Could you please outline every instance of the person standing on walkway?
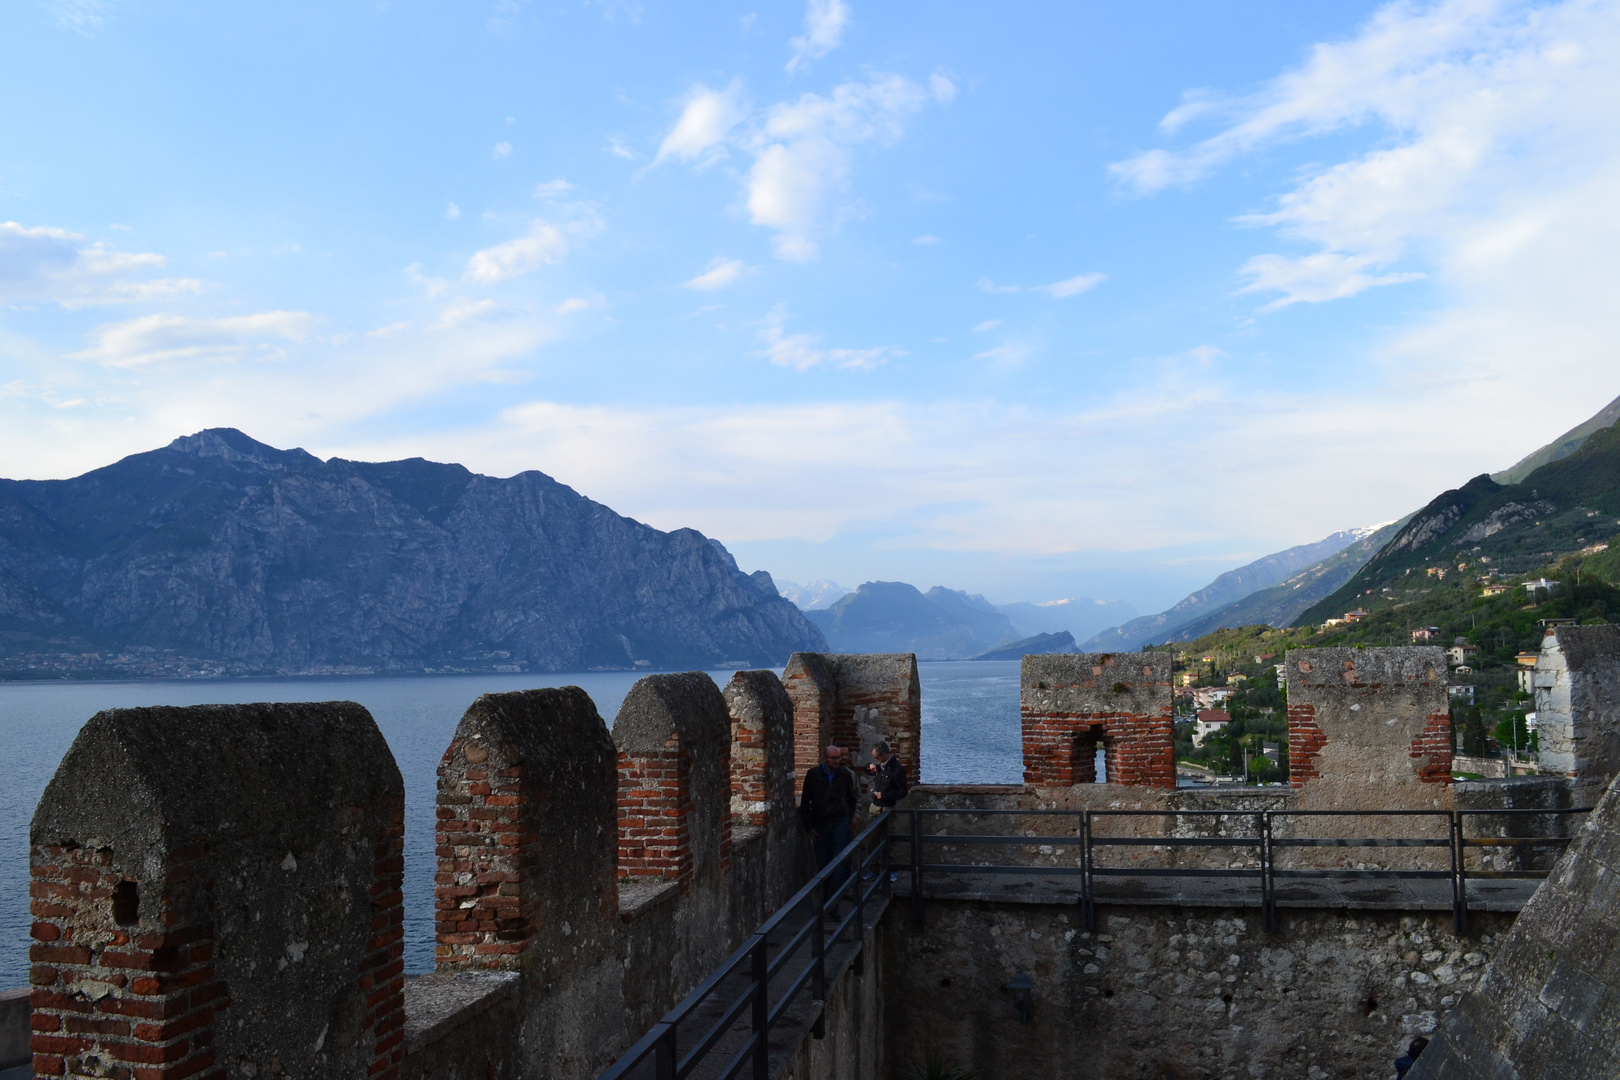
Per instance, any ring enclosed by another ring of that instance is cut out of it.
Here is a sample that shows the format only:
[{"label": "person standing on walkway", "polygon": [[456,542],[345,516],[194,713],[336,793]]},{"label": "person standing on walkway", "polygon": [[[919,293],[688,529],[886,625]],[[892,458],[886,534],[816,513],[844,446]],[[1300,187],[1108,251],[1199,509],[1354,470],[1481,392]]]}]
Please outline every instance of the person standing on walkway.
[{"label": "person standing on walkway", "polygon": [[[858,790],[853,773],[845,766],[843,749],[834,744],[825,748],[823,762],[807,771],[803,784],[800,809],[801,818],[813,837],[818,869],[824,869],[853,839],[851,824],[856,814],[858,802]],[[828,879],[829,889],[835,889],[847,880],[849,871],[846,861]]]},{"label": "person standing on walkway", "polygon": [[873,777],[870,805],[870,814],[874,817],[886,810],[896,807],[909,791],[908,777],[904,766],[892,752],[890,745],[887,741],[879,741],[871,749],[872,763],[867,766],[867,770]]},{"label": "person standing on walkway", "polygon": [[1411,1041],[1404,1056],[1396,1060],[1395,1065],[1397,1080],[1404,1077],[1411,1068],[1415,1065],[1416,1061],[1428,1044],[1429,1040],[1420,1036]]}]

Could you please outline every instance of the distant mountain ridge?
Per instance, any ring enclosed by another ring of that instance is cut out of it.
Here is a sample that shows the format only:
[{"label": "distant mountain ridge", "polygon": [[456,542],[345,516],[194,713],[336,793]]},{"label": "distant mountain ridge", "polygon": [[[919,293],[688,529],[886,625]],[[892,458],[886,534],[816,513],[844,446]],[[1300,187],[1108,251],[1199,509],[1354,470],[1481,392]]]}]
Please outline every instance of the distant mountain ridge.
[{"label": "distant mountain ridge", "polygon": [[1019,632],[1027,636],[1068,632],[1081,639],[1136,616],[1136,611],[1128,602],[1121,600],[1102,600],[1080,597],[1034,603],[1024,602],[996,605],[997,610],[1008,617]]},{"label": "distant mountain ridge", "polygon": [[1020,637],[1011,622],[983,597],[937,586],[924,593],[911,585],[899,582],[867,582],[826,609],[805,613],[825,634],[832,650],[839,652],[915,652],[919,660],[968,658]]},{"label": "distant mountain ridge", "polygon": [[776,591],[768,573],[743,574],[723,546],[688,528],[665,533],[622,516],[536,471],[501,479],[422,459],[367,464],[270,447],[234,429],[210,429],[69,480],[0,482],[0,668],[12,673],[73,673],[73,662],[126,672],[152,653],[205,660],[228,672],[259,671],[652,668],[780,665],[796,649],[826,649],[823,634]]},{"label": "distant mountain ridge", "polygon": [[[1307,573],[1345,550],[1364,543],[1387,525],[1337,531],[1317,542],[1286,549],[1217,576],[1211,584],[1183,599],[1171,608],[1156,615],[1144,616],[1097,634],[1079,646],[1082,652],[1133,651],[1145,643],[1192,639],[1180,635],[1195,626],[1207,627],[1191,636],[1196,637],[1217,626],[1241,625],[1230,618],[1248,618],[1248,611],[1228,608],[1259,592],[1279,586],[1303,572]],[[1338,580],[1342,581],[1360,565],[1360,561]],[[1337,568],[1324,568],[1324,572],[1333,573]]]},{"label": "distant mountain ridge", "polygon": [[1593,431],[1573,453],[1538,466],[1516,484],[1501,484],[1488,475],[1477,476],[1459,488],[1443,492],[1410,519],[1398,533],[1341,588],[1300,615],[1295,625],[1319,623],[1355,607],[1375,607],[1385,591],[1411,587],[1407,580],[1421,571],[1418,582],[1430,571],[1480,576],[1488,573],[1509,581],[1558,557],[1620,540],[1620,424]]},{"label": "distant mountain ridge", "polygon": [[1592,434],[1620,422],[1620,396],[1596,414],[1507,469],[1491,475],[1491,479],[1499,484],[1507,485],[1519,483],[1538,467],[1570,456],[1576,452]]},{"label": "distant mountain ridge", "polygon": [[1020,660],[1024,655],[1045,654],[1073,654],[1079,651],[1074,638],[1068,631],[1057,633],[1043,633],[999,646],[974,658],[983,661]]}]

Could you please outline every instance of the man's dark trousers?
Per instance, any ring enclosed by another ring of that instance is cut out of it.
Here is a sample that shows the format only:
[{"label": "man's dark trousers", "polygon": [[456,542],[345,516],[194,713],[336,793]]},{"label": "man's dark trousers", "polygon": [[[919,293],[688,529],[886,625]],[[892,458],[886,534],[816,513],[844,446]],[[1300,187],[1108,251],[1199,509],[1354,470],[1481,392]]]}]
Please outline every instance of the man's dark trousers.
[{"label": "man's dark trousers", "polygon": [[[837,854],[850,844],[853,838],[849,822],[845,820],[836,820],[830,823],[817,824],[814,831],[816,857],[819,868],[825,868]],[[825,895],[830,897],[833,891],[843,884],[850,875],[849,861],[845,860],[828,876]]]}]

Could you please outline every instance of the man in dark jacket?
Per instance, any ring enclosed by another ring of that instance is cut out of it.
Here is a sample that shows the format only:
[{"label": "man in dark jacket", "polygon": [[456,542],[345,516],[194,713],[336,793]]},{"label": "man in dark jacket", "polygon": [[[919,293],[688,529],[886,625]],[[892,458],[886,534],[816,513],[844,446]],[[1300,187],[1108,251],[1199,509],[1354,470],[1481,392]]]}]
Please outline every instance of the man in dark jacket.
[{"label": "man in dark jacket", "polygon": [[875,816],[884,810],[896,807],[909,791],[908,778],[904,766],[892,752],[888,741],[878,741],[870,751],[874,760],[866,769],[874,776],[871,794],[871,813]]},{"label": "man in dark jacket", "polygon": [[[851,825],[858,806],[858,791],[854,776],[845,766],[843,750],[834,744],[825,748],[823,763],[810,769],[804,777],[800,810],[801,817],[814,838],[818,868],[825,868],[853,839]],[[837,888],[849,877],[847,861],[828,877],[830,888]]]},{"label": "man in dark jacket", "polygon": [[1403,1078],[1411,1068],[1415,1065],[1416,1061],[1428,1044],[1428,1040],[1420,1035],[1409,1043],[1406,1055],[1396,1060],[1395,1065],[1397,1078]]}]

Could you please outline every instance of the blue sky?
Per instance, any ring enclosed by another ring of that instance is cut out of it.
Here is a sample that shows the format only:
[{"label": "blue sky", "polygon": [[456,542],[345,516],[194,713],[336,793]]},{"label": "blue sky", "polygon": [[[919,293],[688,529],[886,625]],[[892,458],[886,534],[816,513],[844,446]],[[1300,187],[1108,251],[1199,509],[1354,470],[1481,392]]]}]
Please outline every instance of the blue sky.
[{"label": "blue sky", "polygon": [[894,579],[977,590],[998,601],[1117,596],[1149,611],[1258,554],[1401,515],[1473,475],[1507,465],[1620,394],[1615,350],[1620,220],[1620,6],[1600,2],[928,4],[375,3],[182,4],[139,0],[20,0],[0,13],[0,475],[66,477],[207,426],[236,426],[269,443],[359,459],[429,456],[501,476],[532,467],[659,528],[693,526],[726,542],[744,566],[796,581]]}]

